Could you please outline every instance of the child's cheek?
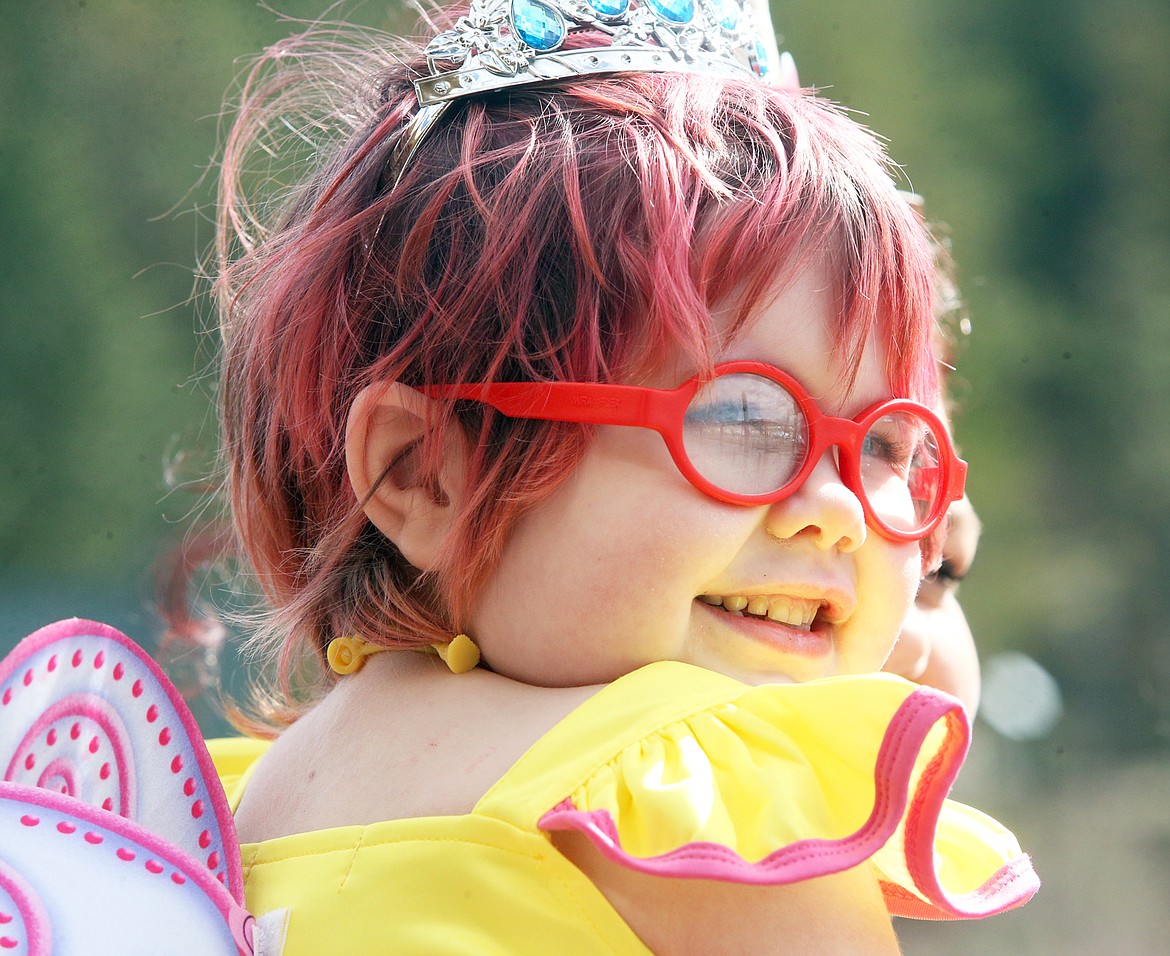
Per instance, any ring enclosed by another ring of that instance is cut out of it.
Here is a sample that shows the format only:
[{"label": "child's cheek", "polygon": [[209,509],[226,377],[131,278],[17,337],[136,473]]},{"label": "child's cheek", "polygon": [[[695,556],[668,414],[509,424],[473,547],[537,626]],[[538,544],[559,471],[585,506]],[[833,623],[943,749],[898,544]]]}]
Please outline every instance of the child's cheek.
[{"label": "child's cheek", "polygon": [[900,571],[896,579],[901,588],[898,592],[900,613],[898,624],[899,632],[912,611],[921,575],[921,549],[918,542],[896,546],[896,550],[902,555]]}]

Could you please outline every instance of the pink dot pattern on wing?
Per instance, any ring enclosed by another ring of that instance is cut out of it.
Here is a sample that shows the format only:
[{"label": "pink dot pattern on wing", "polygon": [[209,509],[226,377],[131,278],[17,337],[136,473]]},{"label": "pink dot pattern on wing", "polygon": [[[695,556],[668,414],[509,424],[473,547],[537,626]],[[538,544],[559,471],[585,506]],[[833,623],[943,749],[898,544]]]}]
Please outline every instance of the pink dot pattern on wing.
[{"label": "pink dot pattern on wing", "polygon": [[[72,837],[80,831],[84,842],[95,852],[104,847],[103,853],[112,849],[116,858],[125,863],[139,862],[148,873],[155,876],[167,875],[169,880],[176,885],[184,885],[187,881],[185,874],[153,856],[139,861],[139,853],[124,842],[116,833],[100,832],[90,829],[81,829],[71,818],[56,819],[53,829],[63,837]],[[3,861],[0,859],[0,916],[6,913],[5,887],[5,871]],[[44,824],[41,818],[27,813],[19,820],[26,828],[37,828]],[[5,924],[0,918],[0,928]],[[8,871],[9,877],[13,876],[12,871]]]},{"label": "pink dot pattern on wing", "polygon": [[14,956],[48,956],[51,950],[51,933],[46,909],[39,896],[20,874],[0,860],[0,952]]},{"label": "pink dot pattern on wing", "polygon": [[[87,661],[94,671],[106,670],[113,683],[108,685],[114,703],[94,694],[71,694],[44,711],[29,729],[11,754],[0,753],[0,768],[8,764],[3,780],[33,786],[83,800],[93,806],[136,820],[137,780],[134,771],[134,726],[158,725],[153,744],[165,751],[161,759],[171,768],[192,820],[200,820],[207,806],[207,794],[196,778],[182,773],[187,764],[176,744],[182,744],[185,735],[174,731],[174,713],[167,699],[154,700],[154,682],[135,675],[141,672],[133,659],[120,659],[119,648],[93,650],[86,640],[58,641],[55,652],[34,654],[27,667],[13,675],[0,693],[0,708],[17,709],[23,689],[36,691],[38,683],[83,670]],[[207,866],[221,882],[227,882],[221,853],[210,853]],[[201,850],[211,845],[211,833],[205,829],[197,835]],[[62,659],[68,666],[60,673]]]}]

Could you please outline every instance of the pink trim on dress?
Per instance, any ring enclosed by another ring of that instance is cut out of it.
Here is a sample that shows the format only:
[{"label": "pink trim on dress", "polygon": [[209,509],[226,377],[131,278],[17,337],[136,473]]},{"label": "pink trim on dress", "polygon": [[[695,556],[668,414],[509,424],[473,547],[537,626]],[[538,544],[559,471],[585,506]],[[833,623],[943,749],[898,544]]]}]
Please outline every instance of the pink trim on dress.
[{"label": "pink trim on dress", "polygon": [[[653,857],[636,857],[623,850],[614,819],[608,810],[579,811],[568,797],[542,816],[538,826],[547,831],[576,830],[586,835],[607,859],[638,872],[676,878],[714,879],[756,885],[783,885],[843,871],[868,860],[890,840],[905,815],[905,854],[915,886],[930,902],[924,902],[906,889],[883,886],[891,914],[936,918],[984,917],[1024,904],[1040,885],[1027,856],[1008,863],[975,892],[956,897],[943,890],[934,867],[934,841],[939,814],[968,749],[969,728],[966,716],[957,700],[931,689],[921,687],[905,700],[889,723],[875,762],[875,803],[869,818],[855,833],[837,840],[809,839],[794,842],[753,863],[721,843],[693,842]],[[914,768],[929,731],[942,719],[946,724],[946,739],[921,776],[912,798],[908,792]]]}]

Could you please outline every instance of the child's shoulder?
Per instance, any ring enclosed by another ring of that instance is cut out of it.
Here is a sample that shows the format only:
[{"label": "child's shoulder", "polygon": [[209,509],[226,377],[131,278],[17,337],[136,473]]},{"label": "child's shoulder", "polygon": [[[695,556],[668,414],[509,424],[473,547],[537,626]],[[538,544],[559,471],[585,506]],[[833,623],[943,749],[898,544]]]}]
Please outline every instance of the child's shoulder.
[{"label": "child's shoulder", "polygon": [[597,691],[598,687],[536,688],[481,671],[456,677],[435,668],[431,659],[413,655],[381,655],[359,674],[338,683],[325,699],[276,739],[252,768],[235,814],[242,842],[256,842],[299,832],[409,818],[467,814],[529,748]]}]

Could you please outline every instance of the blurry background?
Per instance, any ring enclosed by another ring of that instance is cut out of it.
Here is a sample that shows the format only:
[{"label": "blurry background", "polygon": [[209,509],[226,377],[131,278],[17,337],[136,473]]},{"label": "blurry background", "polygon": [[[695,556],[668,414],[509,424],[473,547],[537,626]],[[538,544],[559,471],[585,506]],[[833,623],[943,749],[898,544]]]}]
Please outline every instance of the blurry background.
[{"label": "blurry background", "polygon": [[[1039,0],[1001,4],[935,0],[809,0],[773,5],[775,23],[807,83],[869,116],[935,219],[948,225],[973,330],[957,353],[958,438],[972,466],[969,489],[986,526],[978,562],[962,593],[985,659],[985,704],[958,794],[1009,822],[1035,857],[1046,886],[1025,910],[975,926],[902,925],[906,953],[1157,953],[1170,937],[1170,253],[1170,8],[1161,0]],[[159,628],[149,609],[152,563],[182,532],[198,496],[169,490],[166,473],[196,479],[215,445],[206,371],[215,341],[195,333],[210,311],[194,272],[210,241],[211,186],[200,179],[216,149],[218,104],[246,56],[293,29],[250,0],[43,0],[5,6],[0,47],[0,652],[38,625],[73,614],[107,620],[150,647]],[[389,28],[412,22],[399,6],[357,4],[354,19]],[[282,14],[315,16],[325,0],[273,0]],[[197,708],[206,728],[223,729],[206,699]]]}]

